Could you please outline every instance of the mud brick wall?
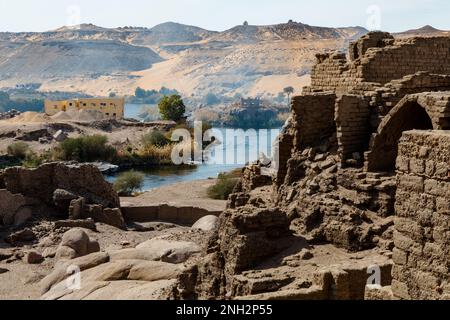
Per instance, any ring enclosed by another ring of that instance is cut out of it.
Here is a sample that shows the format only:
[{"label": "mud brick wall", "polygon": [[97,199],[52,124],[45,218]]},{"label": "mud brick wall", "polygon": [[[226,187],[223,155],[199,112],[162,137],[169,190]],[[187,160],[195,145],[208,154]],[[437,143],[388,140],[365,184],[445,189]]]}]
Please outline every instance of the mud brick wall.
[{"label": "mud brick wall", "polygon": [[293,113],[293,119],[296,127],[294,143],[294,148],[297,150],[301,150],[306,147],[319,145],[323,139],[328,138],[336,132],[335,115],[335,107],[336,95],[331,93],[319,93],[311,95],[306,95],[294,97],[292,105]]},{"label": "mud brick wall", "polygon": [[383,87],[376,90],[371,96],[370,107],[371,105],[371,122],[373,130],[376,130],[381,122],[382,118],[388,114],[401,100],[403,98],[407,95],[425,92],[450,91],[450,75],[442,75],[432,74],[428,72],[419,72],[415,74],[406,76],[401,79],[394,80],[388,83]]},{"label": "mud brick wall", "polygon": [[354,42],[350,43],[349,50],[349,55],[351,62],[361,57],[366,53],[368,49],[376,47],[384,47],[394,42],[394,37],[390,34],[386,32],[370,32]]},{"label": "mud brick wall", "polygon": [[364,81],[369,82],[375,82],[383,84],[395,79],[399,79],[409,74],[413,74],[419,71],[428,71],[432,73],[443,74],[450,74],[450,37],[435,37],[433,38],[414,38],[396,41],[394,45],[383,48],[377,48],[369,49],[361,60],[362,70]]},{"label": "mud brick wall", "polygon": [[359,152],[368,148],[371,130],[370,121],[370,111],[368,98],[356,95],[344,95],[337,100],[335,113],[337,128],[337,135],[340,155],[342,160],[345,160],[352,157],[353,153]]},{"label": "mud brick wall", "polygon": [[329,54],[317,55],[317,64],[313,66],[311,73],[311,87],[303,90],[307,93],[318,91],[332,91],[338,93],[342,93],[350,91],[355,86],[363,81],[362,76],[362,69],[351,68],[347,61],[345,54],[339,53]]},{"label": "mud brick wall", "polygon": [[[431,73],[446,75],[450,75],[450,37],[418,38],[413,38],[393,41],[389,36],[385,35],[383,40],[378,37],[369,38],[359,43],[350,45],[349,51],[351,60],[348,62],[344,53],[321,54],[317,55],[317,64],[312,68],[311,77],[311,87],[305,89],[305,93],[324,91],[333,91],[340,94],[354,90],[358,87],[370,85],[375,88],[376,86],[380,87],[393,80],[400,79],[405,76],[414,74],[421,71],[427,71]],[[368,48],[369,44],[375,47]]]},{"label": "mud brick wall", "polygon": [[450,256],[450,131],[408,131],[402,136],[399,147],[399,153],[397,161],[397,177],[396,216],[394,237],[395,247],[393,254],[394,263],[392,289],[395,296],[402,299],[450,299],[450,276],[449,272]]}]

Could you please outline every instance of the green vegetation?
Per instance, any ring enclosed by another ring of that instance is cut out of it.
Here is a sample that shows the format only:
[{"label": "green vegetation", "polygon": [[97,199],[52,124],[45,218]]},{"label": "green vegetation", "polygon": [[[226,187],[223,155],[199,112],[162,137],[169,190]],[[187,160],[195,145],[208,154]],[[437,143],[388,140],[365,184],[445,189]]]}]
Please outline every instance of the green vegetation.
[{"label": "green vegetation", "polygon": [[21,165],[30,168],[34,168],[40,166],[44,162],[46,158],[44,155],[40,156],[33,152],[28,145],[24,142],[15,142],[7,147],[7,153],[10,158],[9,163],[12,166],[17,165]]},{"label": "green vegetation", "polygon": [[239,179],[240,171],[234,171],[230,173],[224,173],[220,174],[216,183],[216,184],[209,188],[207,192],[209,197],[213,199],[222,200],[227,200],[230,195],[232,194],[235,187]]},{"label": "green vegetation", "polygon": [[32,152],[31,152],[27,154],[25,158],[22,162],[22,166],[26,167],[27,168],[36,168],[43,164],[46,160],[46,158],[44,155],[40,156]]},{"label": "green vegetation", "polygon": [[114,184],[114,188],[116,192],[123,196],[130,196],[134,193],[141,190],[143,186],[144,178],[144,174],[133,171],[128,171],[120,174]]},{"label": "green vegetation", "polygon": [[177,90],[171,89],[170,89],[163,87],[162,86],[160,90],[145,90],[139,87],[137,88],[136,88],[134,97],[129,98],[129,102],[131,103],[142,104],[157,104],[164,96],[169,95],[174,95],[179,94]]},{"label": "green vegetation", "polygon": [[163,147],[169,144],[170,140],[166,137],[164,133],[160,131],[151,131],[153,132],[147,134],[143,136],[141,140],[144,147],[152,146]]},{"label": "green vegetation", "polygon": [[284,88],[283,91],[287,96],[288,100],[288,105],[290,102],[290,98],[291,96],[294,92],[294,88],[291,86]]},{"label": "green vegetation", "polygon": [[182,99],[180,95],[172,95],[170,96],[164,96],[164,98],[160,100],[159,105],[158,103],[159,110],[163,120],[172,120],[177,122],[181,120],[185,114],[186,108]]},{"label": "green vegetation", "polygon": [[59,147],[59,156],[56,157],[62,160],[73,160],[81,162],[104,161],[112,162],[117,157],[117,152],[115,148],[107,144],[108,140],[106,136],[98,135],[91,136],[84,136],[76,138],[70,138],[62,142]]},{"label": "green vegetation", "polygon": [[25,159],[30,150],[29,145],[24,142],[15,142],[7,147],[7,154],[11,156],[15,157],[19,159]]}]

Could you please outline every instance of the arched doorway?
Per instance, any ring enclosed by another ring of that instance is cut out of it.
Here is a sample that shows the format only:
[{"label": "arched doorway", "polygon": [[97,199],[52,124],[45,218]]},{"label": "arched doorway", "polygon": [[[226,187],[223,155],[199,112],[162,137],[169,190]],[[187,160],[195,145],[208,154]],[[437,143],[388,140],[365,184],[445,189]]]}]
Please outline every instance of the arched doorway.
[{"label": "arched doorway", "polygon": [[378,132],[373,141],[371,150],[368,155],[367,164],[368,171],[391,172],[395,170],[395,165],[398,152],[398,144],[403,132],[414,129],[423,130],[429,130],[433,129],[433,123],[425,108],[420,105],[417,101],[409,100],[393,109],[391,112],[383,121]]}]

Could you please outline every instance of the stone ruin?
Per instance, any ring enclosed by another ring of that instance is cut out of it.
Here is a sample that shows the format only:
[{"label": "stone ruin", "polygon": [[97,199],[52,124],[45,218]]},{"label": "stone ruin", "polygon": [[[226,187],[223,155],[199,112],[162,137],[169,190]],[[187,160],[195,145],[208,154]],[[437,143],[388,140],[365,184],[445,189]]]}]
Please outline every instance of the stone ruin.
[{"label": "stone ruin", "polygon": [[90,219],[120,228],[125,228],[125,223],[120,208],[120,200],[118,195],[113,189],[112,185],[105,181],[99,169],[92,165],[84,165],[64,163],[47,163],[35,169],[16,167],[0,170],[0,226],[20,227],[32,219],[59,218],[65,220],[78,221]]},{"label": "stone ruin", "polygon": [[[227,211],[221,215],[219,231],[211,237],[209,247],[202,262],[194,266],[181,277],[176,298],[238,298],[347,299],[450,299],[450,293],[450,53],[450,37],[396,39],[388,33],[371,32],[350,45],[348,55],[338,52],[319,54],[311,75],[311,86],[304,88],[302,95],[293,98],[291,116],[278,139],[279,160],[271,166],[276,169],[273,176],[264,175],[271,169],[255,163],[244,169],[243,177],[230,198]],[[306,284],[294,276],[295,268],[277,278],[272,272],[264,276],[269,259],[282,259],[284,250],[290,250],[302,238],[304,248],[309,244],[332,244],[349,252],[366,252],[377,249],[389,258],[380,262],[383,274],[382,287],[366,287],[367,266],[357,269],[354,265],[336,270],[319,272]]]}]

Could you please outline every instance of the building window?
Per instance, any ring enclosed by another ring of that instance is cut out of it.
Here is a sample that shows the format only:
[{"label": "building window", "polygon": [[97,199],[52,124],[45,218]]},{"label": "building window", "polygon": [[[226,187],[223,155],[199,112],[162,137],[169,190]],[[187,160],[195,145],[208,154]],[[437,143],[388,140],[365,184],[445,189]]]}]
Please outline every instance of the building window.
[{"label": "building window", "polygon": [[106,113],[106,116],[109,116],[109,113]]},{"label": "building window", "polygon": [[86,107],[88,105],[85,103],[83,103],[83,106]]},{"label": "building window", "polygon": [[93,104],[91,105],[95,107],[97,105],[95,103],[91,103]]},{"label": "building window", "polygon": [[116,115],[118,114],[114,113],[113,116],[116,117]]}]

